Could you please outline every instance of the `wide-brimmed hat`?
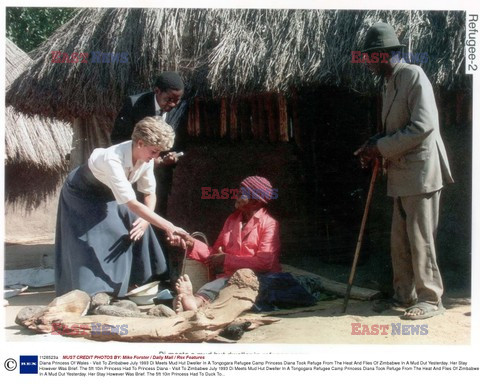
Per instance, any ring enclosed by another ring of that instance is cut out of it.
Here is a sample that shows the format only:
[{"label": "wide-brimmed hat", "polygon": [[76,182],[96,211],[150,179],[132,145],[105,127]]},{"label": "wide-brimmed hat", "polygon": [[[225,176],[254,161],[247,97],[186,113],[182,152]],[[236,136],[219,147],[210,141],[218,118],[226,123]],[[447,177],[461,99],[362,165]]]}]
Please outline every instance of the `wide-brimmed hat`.
[{"label": "wide-brimmed hat", "polygon": [[392,26],[386,23],[378,22],[371,27],[367,32],[362,52],[370,52],[378,50],[391,49],[401,47],[405,47],[405,45],[400,43],[396,34]]}]

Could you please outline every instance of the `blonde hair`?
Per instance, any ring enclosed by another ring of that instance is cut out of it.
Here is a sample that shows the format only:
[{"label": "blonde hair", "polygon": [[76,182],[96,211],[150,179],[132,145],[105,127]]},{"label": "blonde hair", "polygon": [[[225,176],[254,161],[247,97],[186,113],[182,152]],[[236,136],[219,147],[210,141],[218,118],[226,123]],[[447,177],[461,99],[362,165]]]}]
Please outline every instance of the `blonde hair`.
[{"label": "blonde hair", "polygon": [[148,146],[153,146],[161,148],[165,151],[169,149],[173,146],[175,135],[173,128],[160,117],[156,116],[154,117],[147,117],[138,122],[135,126],[131,137],[134,142],[141,140]]}]

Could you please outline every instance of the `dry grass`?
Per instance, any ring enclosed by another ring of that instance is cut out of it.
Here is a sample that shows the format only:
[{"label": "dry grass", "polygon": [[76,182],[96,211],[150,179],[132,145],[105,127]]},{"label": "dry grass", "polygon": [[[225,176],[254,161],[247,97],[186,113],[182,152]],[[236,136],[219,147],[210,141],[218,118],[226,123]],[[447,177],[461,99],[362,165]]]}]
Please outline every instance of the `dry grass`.
[{"label": "dry grass", "polygon": [[[464,12],[414,11],[288,10],[199,9],[84,9],[69,22],[60,28],[39,48],[34,52],[33,63],[20,79],[16,80],[7,96],[7,101],[20,111],[65,119],[95,115],[114,118],[125,96],[150,89],[155,75],[162,70],[178,70],[187,81],[189,94],[205,96],[234,95],[264,91],[288,91],[292,86],[299,88],[305,85],[334,85],[364,92],[375,92],[375,82],[362,64],[351,64],[351,51],[361,47],[367,28],[378,20],[391,23],[412,52],[428,52],[430,61],[423,66],[435,85],[449,89],[465,87],[463,70]],[[51,63],[51,52],[57,50],[68,53],[100,51],[129,53],[129,63],[76,63]]]},{"label": "dry grass", "polygon": [[[6,198],[8,202],[23,205],[29,209],[37,206],[45,197],[54,193],[59,181],[67,169],[66,155],[70,152],[72,139],[72,130],[70,126],[50,118],[35,116],[29,116],[16,112],[10,105],[6,110],[5,120],[6,124],[5,137],[5,164],[7,180],[6,185]],[[6,84],[7,88],[33,61],[12,42],[6,39]]]},{"label": "dry grass", "polygon": [[[69,125],[43,117],[27,116],[17,112],[11,107],[6,107],[6,130],[5,134],[6,156],[6,165],[19,163],[32,164],[41,169],[63,170],[65,165],[65,156],[70,152],[72,133]],[[6,44],[6,87],[10,86],[15,80],[32,62],[28,55],[18,48],[14,43],[7,39]]]},{"label": "dry grass", "polygon": [[377,21],[384,21],[393,25],[402,42],[406,43],[410,52],[428,52],[429,60],[423,67],[435,85],[449,89],[463,87],[463,42],[465,37],[464,24],[465,12],[410,11],[349,11],[299,10],[246,10],[232,16],[230,27],[209,56],[210,68],[208,79],[217,94],[226,94],[265,91],[288,91],[290,87],[300,87],[307,84],[340,86],[365,92],[375,92],[375,84],[364,65],[351,63],[351,50],[361,50],[367,29]]}]

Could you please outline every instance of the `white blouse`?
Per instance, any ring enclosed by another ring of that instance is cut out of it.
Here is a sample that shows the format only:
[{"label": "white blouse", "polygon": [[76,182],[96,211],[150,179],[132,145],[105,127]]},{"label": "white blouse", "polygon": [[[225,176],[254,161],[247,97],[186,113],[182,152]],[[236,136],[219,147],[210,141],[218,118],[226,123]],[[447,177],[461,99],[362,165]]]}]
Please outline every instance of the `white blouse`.
[{"label": "white blouse", "polygon": [[137,182],[137,190],[142,193],[149,194],[155,193],[156,186],[156,182],[153,170],[154,168],[154,161],[146,162],[138,160],[133,166],[132,155],[132,141],[131,140],[106,148],[98,148],[94,150],[88,160],[88,167],[96,178],[111,189],[118,204],[124,204],[136,198],[135,192],[132,186],[133,183]]}]

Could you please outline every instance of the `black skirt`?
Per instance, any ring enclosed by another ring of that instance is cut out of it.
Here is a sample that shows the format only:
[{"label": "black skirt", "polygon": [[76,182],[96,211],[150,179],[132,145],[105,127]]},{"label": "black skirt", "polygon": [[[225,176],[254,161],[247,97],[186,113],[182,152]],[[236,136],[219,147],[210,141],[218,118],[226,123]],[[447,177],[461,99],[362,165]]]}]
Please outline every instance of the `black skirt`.
[{"label": "black skirt", "polygon": [[58,206],[55,247],[55,279],[56,295],[59,296],[75,289],[79,289],[91,295],[101,292],[109,293],[122,298],[127,292],[130,285],[140,285],[165,272],[167,268],[163,252],[151,226],[149,226],[140,240],[134,242],[130,240],[129,233],[133,223],[138,217],[125,206],[117,204],[110,189],[94,177],[86,164],[77,168],[70,173],[62,189]]}]

